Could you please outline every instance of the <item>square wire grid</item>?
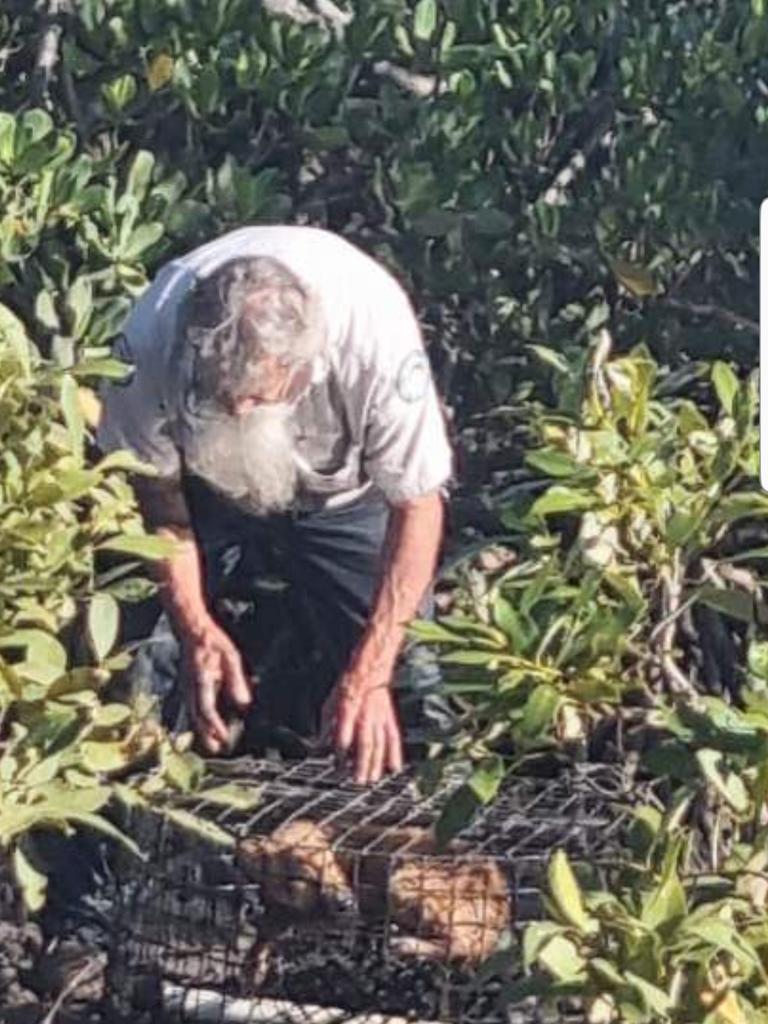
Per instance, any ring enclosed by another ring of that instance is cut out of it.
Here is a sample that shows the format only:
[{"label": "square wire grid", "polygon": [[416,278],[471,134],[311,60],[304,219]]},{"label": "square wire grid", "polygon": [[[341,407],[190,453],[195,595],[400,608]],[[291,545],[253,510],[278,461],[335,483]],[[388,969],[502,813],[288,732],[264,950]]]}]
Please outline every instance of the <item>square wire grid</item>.
[{"label": "square wire grid", "polygon": [[[254,990],[249,963],[272,912],[261,886],[242,872],[235,852],[165,822],[143,816],[133,822],[133,831],[148,857],[143,865],[125,861],[118,873],[119,886],[111,972],[113,990],[132,1013],[144,1006],[153,1019],[174,1018],[213,1024],[261,1024],[262,1020],[326,1024],[364,1020],[377,1024],[397,1024],[397,1018],[468,1023],[564,1020],[572,1014],[566,1006],[551,1016],[533,1006],[518,1011],[502,1006],[500,980],[470,967],[393,955],[399,926],[390,913],[340,921],[323,913],[298,915],[275,943],[280,960]],[[470,825],[458,834],[461,852],[428,859],[453,865],[479,858],[497,865],[508,881],[512,923],[511,947],[503,965],[506,982],[521,976],[514,946],[525,924],[540,917],[540,894],[549,858],[555,849],[563,849],[606,885],[615,870],[622,839],[637,803],[654,799],[650,788],[636,786],[615,766],[577,765],[553,778],[517,777],[507,780],[494,803],[477,811]],[[330,761],[311,759],[289,765],[247,758],[219,765],[221,777],[261,789],[261,801],[250,811],[195,803],[190,810],[228,832],[238,844],[300,821],[314,823],[332,836],[331,849],[358,864],[377,856],[395,864],[419,861],[414,835],[431,827],[462,780],[450,777],[432,794],[419,800],[415,779],[406,772],[369,787],[357,786]]]}]

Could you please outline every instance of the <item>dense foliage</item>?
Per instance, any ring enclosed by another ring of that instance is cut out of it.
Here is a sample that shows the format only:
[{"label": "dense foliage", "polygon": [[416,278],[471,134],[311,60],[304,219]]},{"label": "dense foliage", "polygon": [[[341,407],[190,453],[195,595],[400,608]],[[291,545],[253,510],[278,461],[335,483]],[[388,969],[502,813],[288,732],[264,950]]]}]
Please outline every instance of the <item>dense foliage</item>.
[{"label": "dense foliage", "polygon": [[747,545],[768,514],[768,498],[754,488],[757,471],[756,380],[740,380],[722,361],[711,366],[712,403],[662,398],[657,366],[644,348],[609,359],[605,337],[583,371],[562,363],[560,403],[535,420],[527,463],[549,479],[497,498],[509,538],[459,559],[453,570],[452,614],[412,629],[442,649],[446,677],[462,709],[458,739],[444,756],[473,760],[476,768],[444,812],[440,828],[448,835],[480,805],[492,799],[503,776],[545,751],[622,762],[630,776],[658,781],[654,801],[638,808],[636,827],[624,854],[614,865],[580,866],[580,882],[561,852],[550,865],[551,920],[527,928],[522,955],[532,977],[507,989],[508,999],[584,997],[590,1022],[629,1021],[719,1022],[764,1021],[757,1010],[766,1004],[765,802],[768,791],[768,718],[765,627],[766,613],[757,567],[768,557],[768,548]]},{"label": "dense foliage", "polygon": [[[4,201],[0,232],[7,300],[43,330],[65,360],[76,346],[103,346],[145,267],[223,229],[251,221],[300,220],[339,229],[388,261],[406,281],[424,313],[443,390],[462,418],[523,399],[542,378],[529,346],[579,347],[606,320],[621,346],[643,340],[665,361],[712,353],[752,364],[757,356],[754,302],[756,214],[766,156],[765,22],[758,4],[566,2],[551,5],[388,0],[355,3],[353,19],[327,3],[318,16],[300,3],[251,4],[248,0],[88,0],[47,15],[20,3],[6,3],[1,25],[5,66],[0,101],[8,112],[0,125]],[[493,465],[507,465],[503,439],[483,436]],[[27,109],[30,95],[50,110],[53,121]]]},{"label": "dense foliage", "polygon": [[7,309],[0,309],[0,435],[2,442],[0,489],[0,856],[8,854],[31,908],[39,907],[45,895],[45,877],[35,864],[33,835],[41,826],[69,831],[80,824],[117,836],[118,832],[101,813],[116,790],[110,779],[158,750],[160,734],[149,718],[149,706],[131,706],[98,695],[107,691],[111,675],[125,665],[125,654],[113,653],[120,615],[117,596],[147,585],[130,574],[135,562],[126,563],[109,585],[96,579],[95,556],[101,550],[150,555],[156,542],[142,534],[125,472],[134,462],[126,455],[113,455],[95,462],[86,458],[86,426],[83,410],[88,408],[89,391],[78,386],[76,377],[41,361],[19,322]]},{"label": "dense foliage", "polygon": [[[637,819],[642,834],[609,894],[557,857],[551,870],[552,920],[528,932],[524,951],[534,987],[587,996],[590,1019],[737,1022],[765,1020],[764,853],[768,662],[761,581],[768,502],[756,489],[756,362],[757,212],[768,151],[768,21],[763,2],[619,0],[487,0],[357,0],[342,8],[327,0],[79,0],[35,4],[7,0],[0,13],[0,297],[11,311],[0,318],[4,455],[0,472],[0,689],[5,709],[0,785],[0,845],[15,847],[16,868],[33,894],[43,886],[9,815],[34,806],[46,821],[46,786],[82,802],[53,816],[55,824],[99,813],[129,759],[153,742],[177,789],[196,786],[199,770],[143,724],[143,710],[99,701],[95,695],[115,666],[116,599],[137,595],[145,584],[129,578],[96,579],[93,550],[138,539],[123,458],[95,461],[87,445],[77,382],[120,370],[108,359],[120,319],[159,262],[231,226],[280,220],[329,226],[385,260],[406,283],[419,307],[440,385],[456,420],[465,493],[482,497],[469,551],[457,536],[445,582],[451,614],[419,629],[446,655],[446,673],[462,712],[458,749],[476,768],[444,827],[493,794],[502,773],[543,747],[576,757],[617,757],[664,781],[667,808],[646,808]],[[23,323],[50,362],[38,362],[20,342]]]}]

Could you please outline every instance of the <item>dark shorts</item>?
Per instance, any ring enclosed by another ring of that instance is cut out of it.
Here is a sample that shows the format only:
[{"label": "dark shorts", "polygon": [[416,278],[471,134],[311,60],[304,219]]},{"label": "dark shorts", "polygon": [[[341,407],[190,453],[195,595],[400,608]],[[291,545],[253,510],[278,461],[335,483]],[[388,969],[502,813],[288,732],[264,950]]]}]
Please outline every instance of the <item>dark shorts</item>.
[{"label": "dark shorts", "polygon": [[[185,490],[204,564],[206,596],[213,614],[238,645],[248,672],[260,680],[253,709],[248,718],[241,750],[258,752],[272,745],[290,754],[316,735],[321,706],[343,671],[368,622],[380,577],[389,511],[384,501],[368,498],[339,509],[262,517],[245,513],[194,478],[187,479]],[[393,679],[399,713],[409,746],[421,746],[432,733],[443,734],[450,724],[450,714],[439,692],[442,678],[431,651],[407,641]],[[165,724],[178,731],[189,728],[184,698],[178,675],[179,647],[164,615],[137,654],[132,672],[133,683],[160,696]],[[422,618],[432,615],[431,593],[419,611]]]}]

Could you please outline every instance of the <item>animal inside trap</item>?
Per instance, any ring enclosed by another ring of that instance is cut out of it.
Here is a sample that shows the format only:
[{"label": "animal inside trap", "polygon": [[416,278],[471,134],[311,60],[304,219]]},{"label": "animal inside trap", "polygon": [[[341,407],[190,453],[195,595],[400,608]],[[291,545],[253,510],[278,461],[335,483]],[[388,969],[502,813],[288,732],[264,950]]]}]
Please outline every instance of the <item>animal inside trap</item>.
[{"label": "animal inside trap", "polygon": [[155,1020],[165,1016],[224,1024],[310,1017],[319,1024],[330,1024],[368,1014],[424,1020],[499,1021],[512,1019],[501,1007],[489,960],[502,963],[507,980],[517,971],[515,940],[521,926],[539,916],[539,888],[552,850],[561,848],[599,872],[601,863],[610,864],[637,797],[617,769],[591,766],[552,778],[516,778],[444,848],[435,842],[434,823],[462,780],[451,779],[421,800],[408,773],[369,787],[356,786],[329,762],[310,760],[288,765],[246,759],[223,767],[228,777],[261,788],[258,805],[250,811],[200,805],[191,809],[231,837],[231,845],[219,845],[168,821],[143,817],[133,830],[149,859],[122,863],[111,968],[112,990],[135,1018],[142,1006]]}]

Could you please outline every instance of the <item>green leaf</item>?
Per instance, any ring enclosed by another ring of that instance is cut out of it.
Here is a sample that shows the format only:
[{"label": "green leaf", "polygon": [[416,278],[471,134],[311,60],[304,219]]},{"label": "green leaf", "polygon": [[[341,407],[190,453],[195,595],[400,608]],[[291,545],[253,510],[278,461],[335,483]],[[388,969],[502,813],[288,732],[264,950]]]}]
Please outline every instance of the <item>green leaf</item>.
[{"label": "green leaf", "polygon": [[676,546],[682,546],[690,539],[701,524],[701,516],[688,513],[679,510],[674,512],[666,524],[664,533],[667,541]]},{"label": "green leaf", "polygon": [[471,666],[487,666],[496,658],[498,658],[498,652],[491,650],[486,651],[472,650],[461,650],[459,651],[452,651],[445,655],[441,655],[440,659],[443,663],[448,664]]},{"label": "green leaf", "polygon": [[221,100],[221,81],[217,70],[214,64],[206,64],[196,80],[193,89],[193,96],[201,116],[208,116],[215,112]]},{"label": "green leaf", "polygon": [[526,927],[523,939],[523,962],[527,972],[535,963],[540,949],[555,936],[562,935],[565,930],[563,926],[549,921],[537,921],[530,924]]},{"label": "green leaf", "polygon": [[92,599],[89,607],[87,624],[89,639],[95,655],[99,662],[103,662],[112,650],[118,634],[120,614],[117,602],[109,593],[97,593]]},{"label": "green leaf", "polygon": [[195,795],[202,801],[219,806],[227,807],[239,810],[250,810],[259,805],[262,800],[262,788],[234,783],[230,783],[203,790]]},{"label": "green leaf", "polygon": [[571,476],[578,473],[583,473],[585,468],[568,455],[553,449],[543,449],[526,453],[525,460],[527,464],[551,476],[558,477]]},{"label": "green leaf", "polygon": [[687,903],[684,889],[677,875],[676,864],[674,858],[669,858],[669,862],[665,866],[664,874],[659,884],[646,899],[641,918],[642,922],[652,929],[658,929],[666,925],[671,925],[685,917],[687,910]]},{"label": "green leaf", "polygon": [[114,597],[117,601],[125,603],[139,603],[154,595],[157,591],[157,584],[151,580],[137,576],[119,580],[104,587],[104,591]]},{"label": "green leaf", "polygon": [[749,646],[748,651],[748,666],[750,671],[759,678],[768,681],[768,641],[752,641]]},{"label": "green leaf", "polygon": [[466,642],[466,637],[452,632],[440,624],[430,620],[417,620],[409,623],[408,630],[410,635],[427,643],[448,643],[453,644],[457,643],[462,644]]},{"label": "green leaf", "polygon": [[70,820],[100,832],[113,839],[140,859],[144,859],[142,852],[134,840],[117,828],[109,821],[97,814],[75,812],[69,815]]},{"label": "green leaf", "polygon": [[14,142],[16,131],[16,120],[13,115],[5,112],[0,112],[0,162],[7,166],[12,163],[14,154]]},{"label": "green leaf", "polygon": [[133,231],[119,254],[121,258],[127,262],[135,262],[149,248],[162,238],[165,231],[164,226],[158,222],[141,225]]},{"label": "green leaf", "polygon": [[530,642],[530,627],[525,626],[521,617],[512,603],[501,594],[497,594],[493,601],[492,609],[493,621],[510,639],[513,652],[518,653],[523,653]]},{"label": "green leaf", "polygon": [[585,329],[589,332],[594,332],[606,324],[610,316],[610,310],[606,302],[600,302],[592,307],[585,320]]},{"label": "green leaf", "polygon": [[652,274],[644,268],[619,259],[610,261],[611,269],[619,282],[633,295],[637,297],[643,297],[657,294],[658,290]]},{"label": "green leaf", "polygon": [[190,752],[182,753],[175,750],[165,750],[162,755],[162,768],[163,772],[174,786],[183,793],[189,793],[198,785],[204,772],[204,764],[198,756]]},{"label": "green leaf", "polygon": [[96,549],[114,551],[134,555],[140,558],[151,560],[157,560],[172,557],[176,550],[177,545],[173,541],[160,537],[140,535],[126,535],[106,540],[98,545]]},{"label": "green leaf", "polygon": [[446,801],[435,825],[435,834],[438,847],[443,848],[454,837],[471,822],[482,803],[472,788],[468,785],[462,785],[455,790]]},{"label": "green leaf", "polygon": [[193,833],[208,841],[220,846],[231,847],[235,845],[235,841],[232,835],[213,823],[202,818],[188,811],[181,809],[164,807],[160,810],[164,817],[178,825],[185,830]]},{"label": "green leaf", "polygon": [[430,40],[434,34],[436,28],[437,18],[437,5],[436,0],[418,0],[414,12],[413,31],[416,38],[421,41],[426,42]]},{"label": "green leaf", "polygon": [[71,370],[72,374],[78,378],[96,377],[121,381],[131,376],[134,371],[133,367],[116,359],[106,358],[102,359],[87,359],[77,363]]},{"label": "green leaf", "polygon": [[132,757],[124,741],[120,740],[99,741],[93,740],[85,740],[81,745],[82,764],[89,770],[99,774],[121,771],[129,766],[132,761]]},{"label": "green leaf", "polygon": [[63,416],[69,435],[72,450],[80,462],[82,458],[85,433],[85,425],[79,398],[78,386],[71,375],[65,374],[62,378],[60,398]]},{"label": "green leaf", "polygon": [[604,958],[598,957],[594,957],[589,959],[589,967],[602,981],[618,987],[622,987],[626,984],[626,980],[623,975],[618,972],[614,965]]},{"label": "green leaf", "polygon": [[93,311],[93,289],[90,281],[87,277],[80,275],[66,293],[65,306],[69,320],[71,335],[76,340],[80,340],[85,333]]},{"label": "green leaf", "polygon": [[630,827],[628,835],[628,846],[640,857],[644,857],[648,854],[660,832],[663,820],[661,812],[657,808],[650,805],[642,805],[633,811],[634,820]]},{"label": "green leaf", "polygon": [[94,710],[91,719],[93,726],[100,728],[114,728],[125,724],[132,718],[132,713],[131,708],[124,704],[114,703],[97,706]]},{"label": "green leaf", "polygon": [[24,373],[29,373],[33,359],[34,351],[23,323],[8,307],[0,302],[0,343],[6,345],[15,358]]},{"label": "green leaf", "polygon": [[23,851],[21,844],[17,844],[13,850],[12,863],[14,876],[21,890],[27,909],[34,913],[41,909],[45,902],[48,880],[46,876],[33,865]]},{"label": "green leaf", "polygon": [[54,332],[59,331],[61,328],[59,317],[55,307],[54,298],[49,289],[44,288],[37,295],[35,303],[35,317],[40,324],[49,331]]},{"label": "green leaf", "polygon": [[0,649],[13,648],[23,648],[29,661],[50,666],[57,671],[63,672],[66,668],[67,657],[65,649],[55,637],[41,630],[31,629],[18,629],[0,636]]},{"label": "green leaf", "polygon": [[763,517],[768,516],[768,495],[757,492],[746,492],[731,495],[722,499],[716,507],[715,516],[725,522],[734,522],[742,518]]},{"label": "green leaf", "polygon": [[328,125],[311,129],[305,129],[302,136],[308,147],[318,151],[322,151],[343,148],[350,145],[350,136],[348,130],[342,125]]},{"label": "green leaf", "polygon": [[745,814],[749,809],[750,805],[749,794],[743,781],[739,775],[734,772],[723,775],[720,769],[722,754],[716,750],[704,747],[696,752],[696,759],[705,777],[735,811],[740,814]]},{"label": "green leaf", "polygon": [[558,980],[565,982],[580,982],[585,976],[586,960],[579,952],[575,943],[570,939],[562,935],[555,935],[540,948],[537,955],[537,961]]},{"label": "green leaf", "polygon": [[745,590],[724,589],[708,584],[697,589],[694,594],[697,600],[711,608],[739,621],[752,624],[754,620],[754,597]]},{"label": "green leaf", "polygon": [[113,112],[119,113],[132,102],[137,93],[137,83],[133,75],[125,74],[107,83],[103,84],[101,88],[102,95]]},{"label": "green leaf", "polygon": [[553,855],[548,866],[548,877],[549,889],[556,906],[565,921],[585,934],[593,934],[598,928],[597,922],[586,913],[580,888],[565,852],[558,849]]},{"label": "green leaf", "polygon": [[721,361],[716,361],[712,367],[711,378],[721,406],[727,415],[732,416],[734,409],[734,400],[739,390],[739,379],[729,365]]},{"label": "green leaf", "polygon": [[535,354],[540,360],[562,374],[569,375],[573,374],[573,369],[562,355],[562,354],[550,348],[544,346],[533,344],[524,346],[529,350]]},{"label": "green leaf", "polygon": [[760,962],[758,955],[748,942],[743,939],[736,926],[714,916],[702,921],[698,920],[691,920],[684,923],[682,929],[686,934],[693,935],[707,943],[719,951],[725,951],[731,954],[746,973],[759,966]]},{"label": "green leaf", "polygon": [[525,705],[520,726],[522,732],[528,740],[540,739],[552,725],[554,717],[561,700],[560,692],[554,687],[547,684],[540,684],[533,689]]},{"label": "green leaf", "polygon": [[473,230],[479,235],[494,238],[508,237],[512,232],[516,224],[510,215],[499,209],[488,208],[475,211],[474,213],[467,215],[467,221]]},{"label": "green leaf", "polygon": [[425,212],[414,217],[412,222],[413,230],[419,235],[426,237],[445,237],[455,228],[460,221],[459,215],[455,212],[450,210],[434,209]]},{"label": "green leaf", "polygon": [[152,60],[147,69],[146,75],[149,88],[151,92],[157,91],[172,81],[174,73],[175,63],[174,58],[170,55],[166,53],[159,53]]},{"label": "green leaf", "polygon": [[44,109],[36,108],[25,112],[22,116],[19,124],[20,128],[19,135],[25,147],[42,140],[53,131],[54,125],[51,117]]},{"label": "green leaf", "polygon": [[500,756],[486,760],[474,770],[467,783],[474,794],[482,804],[489,804],[496,795],[505,775],[504,763]]},{"label": "green leaf", "polygon": [[126,184],[128,192],[139,202],[143,201],[149,188],[155,163],[155,156],[149,150],[140,150],[133,159],[129,169]]},{"label": "green leaf", "polygon": [[625,976],[628,983],[638,992],[647,1008],[654,1013],[660,1014],[666,1019],[669,1012],[673,1005],[672,998],[662,989],[627,969]]},{"label": "green leaf", "polygon": [[597,502],[596,497],[592,494],[559,485],[553,485],[539,498],[531,505],[530,516],[545,516],[551,514],[584,510],[594,507]]}]

